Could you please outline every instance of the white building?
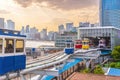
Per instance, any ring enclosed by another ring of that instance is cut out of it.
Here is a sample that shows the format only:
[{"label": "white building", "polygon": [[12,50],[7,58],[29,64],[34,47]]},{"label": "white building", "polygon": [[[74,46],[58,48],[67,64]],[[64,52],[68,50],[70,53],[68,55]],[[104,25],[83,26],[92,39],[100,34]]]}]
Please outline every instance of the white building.
[{"label": "white building", "polygon": [[73,27],[71,31],[73,32],[77,32],[77,28],[79,27]]},{"label": "white building", "polygon": [[28,33],[37,33],[38,32],[38,28],[37,30],[34,26],[33,28],[30,28],[30,32]]},{"label": "white building", "polygon": [[22,35],[26,35],[26,39],[31,40],[40,40],[40,32],[37,31],[39,30],[34,27],[32,28],[31,29],[29,25],[27,25],[26,28],[23,26],[22,25],[21,33]]},{"label": "white building", "polygon": [[7,29],[11,30],[15,30],[15,22],[14,22],[11,20],[7,20]]},{"label": "white building", "polygon": [[32,40],[39,40],[40,38],[40,33],[37,31],[39,30],[34,27],[33,28],[29,28],[28,24],[26,27],[26,35],[27,37],[25,38]]},{"label": "white building", "polygon": [[30,31],[30,26],[28,25],[26,25],[25,33],[29,33]]},{"label": "white building", "polygon": [[4,22],[4,29],[7,29],[7,24],[8,23]]},{"label": "white building", "polygon": [[73,23],[66,23],[66,31],[69,32],[71,31],[73,27]]},{"label": "white building", "polygon": [[47,40],[48,36],[47,38],[47,29],[44,29],[40,32],[41,40]]},{"label": "white building", "polygon": [[26,38],[29,40],[40,40],[40,33],[38,32],[36,33],[28,33],[26,34]]},{"label": "white building", "polygon": [[51,31],[49,32],[48,33],[48,38],[50,41],[54,41],[54,33],[55,32]]},{"label": "white building", "polygon": [[54,35],[53,40],[55,41],[57,37],[58,34],[59,36],[59,33],[58,32],[54,32]]},{"label": "white building", "polygon": [[23,36],[25,34],[25,30],[24,26],[22,26],[21,33]]},{"label": "white building", "polygon": [[64,26],[63,24],[62,24],[58,26],[58,30],[60,34],[61,34],[65,31]]},{"label": "white building", "polygon": [[90,27],[90,23],[88,22],[80,22],[79,25],[79,27]]},{"label": "white building", "polygon": [[120,45],[120,29],[110,26],[105,26],[107,27],[84,27],[78,28],[78,39],[89,38],[89,39],[94,41],[94,43],[92,44],[98,45],[98,43],[99,39],[103,39],[102,38],[106,40],[106,46],[112,49],[114,48],[114,46]]},{"label": "white building", "polygon": [[56,47],[63,48],[65,47],[65,44],[67,40],[72,40],[73,41],[77,39],[77,33],[75,32],[76,33],[72,32],[66,32],[63,34],[59,34],[56,36],[55,45]]},{"label": "white building", "polygon": [[99,27],[100,26],[99,23],[92,23],[92,24],[89,22],[79,22],[79,27]]},{"label": "white building", "polygon": [[36,40],[40,40],[41,39],[40,32],[36,32],[38,33],[34,33],[36,34],[34,35]]},{"label": "white building", "polygon": [[4,29],[4,18],[0,18],[0,29]]}]

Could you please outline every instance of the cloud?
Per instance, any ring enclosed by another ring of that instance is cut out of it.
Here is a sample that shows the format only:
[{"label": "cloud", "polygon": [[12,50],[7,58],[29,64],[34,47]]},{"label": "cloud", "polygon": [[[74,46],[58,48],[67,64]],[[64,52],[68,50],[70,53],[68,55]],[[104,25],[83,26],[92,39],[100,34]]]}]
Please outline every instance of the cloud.
[{"label": "cloud", "polygon": [[52,21],[53,23],[57,25],[63,23],[61,24],[68,22],[72,22],[70,19],[66,18],[54,18]]},{"label": "cloud", "polygon": [[4,10],[0,10],[0,14],[9,14],[11,12]]},{"label": "cloud", "polygon": [[16,2],[22,6],[22,7],[26,7],[30,6],[33,2],[34,1],[36,0],[13,0]]},{"label": "cloud", "polygon": [[[78,9],[86,7],[93,6],[98,4],[98,0],[13,0],[22,6],[23,7],[28,7],[32,5],[33,3],[38,4],[43,7],[44,6],[43,3],[47,4],[47,8],[48,7],[56,9],[70,10],[74,9]],[[46,8],[46,5],[45,6]]]}]

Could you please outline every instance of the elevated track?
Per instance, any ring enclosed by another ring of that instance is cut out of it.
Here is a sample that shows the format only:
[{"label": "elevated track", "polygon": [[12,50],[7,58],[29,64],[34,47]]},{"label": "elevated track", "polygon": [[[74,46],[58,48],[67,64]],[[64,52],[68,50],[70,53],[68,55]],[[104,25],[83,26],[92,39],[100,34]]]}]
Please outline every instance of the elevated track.
[{"label": "elevated track", "polygon": [[37,60],[35,60],[32,62],[27,62],[26,67],[27,68],[23,70],[18,73],[9,73],[9,75],[8,76],[4,75],[5,76],[0,76],[0,80],[6,80],[8,77],[10,79],[21,76],[22,75],[26,74],[32,71],[39,69],[41,69],[52,66],[59,63],[63,62],[68,59],[70,55],[67,55],[62,52],[61,52],[51,55],[46,56],[41,59]]},{"label": "elevated track", "polygon": [[[73,56],[76,55],[77,55],[80,59],[82,54],[82,57],[87,57],[91,58],[90,55],[88,57],[87,55],[92,52],[94,53],[94,52],[98,50],[96,49],[92,49],[90,50],[78,50],[73,53],[75,54],[67,55],[63,52],[63,51],[52,54],[42,57],[41,58],[29,61],[26,62],[26,69],[23,70],[15,73],[16,72],[12,73],[8,73],[9,75],[0,76],[0,80],[4,80],[11,79],[17,77],[21,77],[21,80],[28,80],[26,79],[25,79],[24,75],[31,73],[32,71],[45,69],[46,68],[56,65],[60,63],[63,63],[64,62]],[[94,56],[93,53],[92,56]]]}]

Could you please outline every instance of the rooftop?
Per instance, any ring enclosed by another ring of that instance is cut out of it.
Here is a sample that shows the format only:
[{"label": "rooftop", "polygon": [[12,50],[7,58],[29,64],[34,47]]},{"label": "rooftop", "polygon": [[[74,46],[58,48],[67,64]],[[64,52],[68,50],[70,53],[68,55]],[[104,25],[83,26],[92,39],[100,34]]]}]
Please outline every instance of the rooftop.
[{"label": "rooftop", "polygon": [[80,30],[85,29],[113,29],[120,30],[120,29],[113,26],[100,26],[96,27],[81,27],[77,29],[82,29]]}]

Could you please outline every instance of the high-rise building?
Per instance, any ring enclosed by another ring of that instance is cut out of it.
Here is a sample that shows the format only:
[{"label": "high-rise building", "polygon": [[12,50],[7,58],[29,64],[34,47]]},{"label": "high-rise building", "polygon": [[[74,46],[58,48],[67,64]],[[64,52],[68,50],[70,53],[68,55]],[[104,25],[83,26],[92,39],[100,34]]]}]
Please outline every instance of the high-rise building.
[{"label": "high-rise building", "polygon": [[47,29],[43,29],[40,33],[41,39],[43,40],[47,40]]},{"label": "high-rise building", "polygon": [[8,23],[4,22],[4,29],[7,29],[7,24]]},{"label": "high-rise building", "polygon": [[100,25],[103,26],[112,26],[120,28],[120,0],[100,0]]},{"label": "high-rise building", "polygon": [[4,18],[0,18],[0,29],[4,29]]},{"label": "high-rise building", "polygon": [[66,31],[68,31],[68,32],[72,30],[73,26],[73,23],[66,23]]},{"label": "high-rise building", "polygon": [[90,25],[90,23],[88,22],[80,22],[79,25],[79,27],[89,27]]},{"label": "high-rise building", "polygon": [[25,31],[24,26],[22,26],[21,33],[23,36],[25,33]]},{"label": "high-rise building", "polygon": [[29,33],[30,31],[30,26],[28,25],[26,25],[26,33]]},{"label": "high-rise building", "polygon": [[64,30],[64,25],[62,24],[58,26],[58,29],[60,30],[58,30],[61,35],[63,33],[65,29]]},{"label": "high-rise building", "polygon": [[34,34],[34,39],[36,40],[40,40],[40,32],[38,32]]},{"label": "high-rise building", "polygon": [[48,32],[48,39],[51,41],[55,40],[54,39],[54,33],[55,32],[52,31]]},{"label": "high-rise building", "polygon": [[38,33],[38,28],[37,30],[34,26],[33,28],[30,28],[30,33]]},{"label": "high-rise building", "polygon": [[7,20],[7,29],[14,30],[15,28],[15,23],[11,20]]},{"label": "high-rise building", "polygon": [[77,32],[77,27],[73,27],[71,31],[73,32]]}]

